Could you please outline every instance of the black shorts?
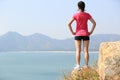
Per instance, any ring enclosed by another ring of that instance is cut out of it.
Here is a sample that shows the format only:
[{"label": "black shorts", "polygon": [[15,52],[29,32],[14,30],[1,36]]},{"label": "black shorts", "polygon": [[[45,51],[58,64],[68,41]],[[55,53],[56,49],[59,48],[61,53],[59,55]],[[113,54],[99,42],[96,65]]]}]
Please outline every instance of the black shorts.
[{"label": "black shorts", "polygon": [[90,40],[89,36],[75,36],[75,40],[81,40],[85,41],[86,40]]}]

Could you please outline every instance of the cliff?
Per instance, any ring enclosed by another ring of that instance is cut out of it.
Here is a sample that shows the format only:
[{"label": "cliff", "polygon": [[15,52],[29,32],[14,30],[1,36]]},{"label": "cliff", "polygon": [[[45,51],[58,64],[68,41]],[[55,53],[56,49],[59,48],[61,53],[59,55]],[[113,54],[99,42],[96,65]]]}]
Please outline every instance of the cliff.
[{"label": "cliff", "polygon": [[98,65],[98,69],[101,80],[120,80],[120,41],[116,41],[118,42],[107,42],[101,43],[99,53]]}]

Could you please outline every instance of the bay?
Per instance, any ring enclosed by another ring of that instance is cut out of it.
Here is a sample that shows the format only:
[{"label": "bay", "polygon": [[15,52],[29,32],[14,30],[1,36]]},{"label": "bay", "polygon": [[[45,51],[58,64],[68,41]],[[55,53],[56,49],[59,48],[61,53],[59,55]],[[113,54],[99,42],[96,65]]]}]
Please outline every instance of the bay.
[{"label": "bay", "polygon": [[[73,70],[73,68],[75,65],[75,52],[67,51],[40,51],[36,52],[0,52],[0,80],[63,80],[64,74],[68,74],[69,72]],[[98,52],[90,52],[90,63],[91,67],[97,59],[98,57]],[[82,52],[81,57],[81,65],[84,66],[85,64],[84,60],[84,56]]]}]

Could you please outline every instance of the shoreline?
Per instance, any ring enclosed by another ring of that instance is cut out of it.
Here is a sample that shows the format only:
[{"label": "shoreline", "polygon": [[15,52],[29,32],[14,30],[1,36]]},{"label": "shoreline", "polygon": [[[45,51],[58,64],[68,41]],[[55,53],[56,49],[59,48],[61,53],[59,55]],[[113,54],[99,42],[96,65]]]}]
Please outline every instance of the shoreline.
[{"label": "shoreline", "polygon": [[[0,52],[1,53],[39,53],[44,52],[42,53],[48,52],[57,53],[58,52],[63,53],[67,53],[65,54],[70,53],[75,53],[75,51],[2,51],[4,52]],[[99,51],[89,51],[89,53],[99,53]],[[80,52],[83,53],[83,52],[84,51]]]}]

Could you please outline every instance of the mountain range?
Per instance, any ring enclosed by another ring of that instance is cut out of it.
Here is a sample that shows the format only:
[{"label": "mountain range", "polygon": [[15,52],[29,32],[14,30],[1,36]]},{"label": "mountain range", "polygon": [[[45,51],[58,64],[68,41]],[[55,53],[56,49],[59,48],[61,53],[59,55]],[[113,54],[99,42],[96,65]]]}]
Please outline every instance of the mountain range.
[{"label": "mountain range", "polygon": [[[75,50],[74,39],[75,38],[63,39],[64,40],[54,39],[52,38],[42,34],[36,33],[32,35],[26,36],[24,36],[16,32],[9,32],[1,36],[0,37],[0,52],[5,51],[73,51]],[[89,50],[92,51],[98,51],[99,49],[100,44],[101,42],[112,41],[119,41],[120,39],[120,35],[112,34],[96,34],[94,35],[93,35],[89,38],[91,39],[90,41],[90,45]]]}]

